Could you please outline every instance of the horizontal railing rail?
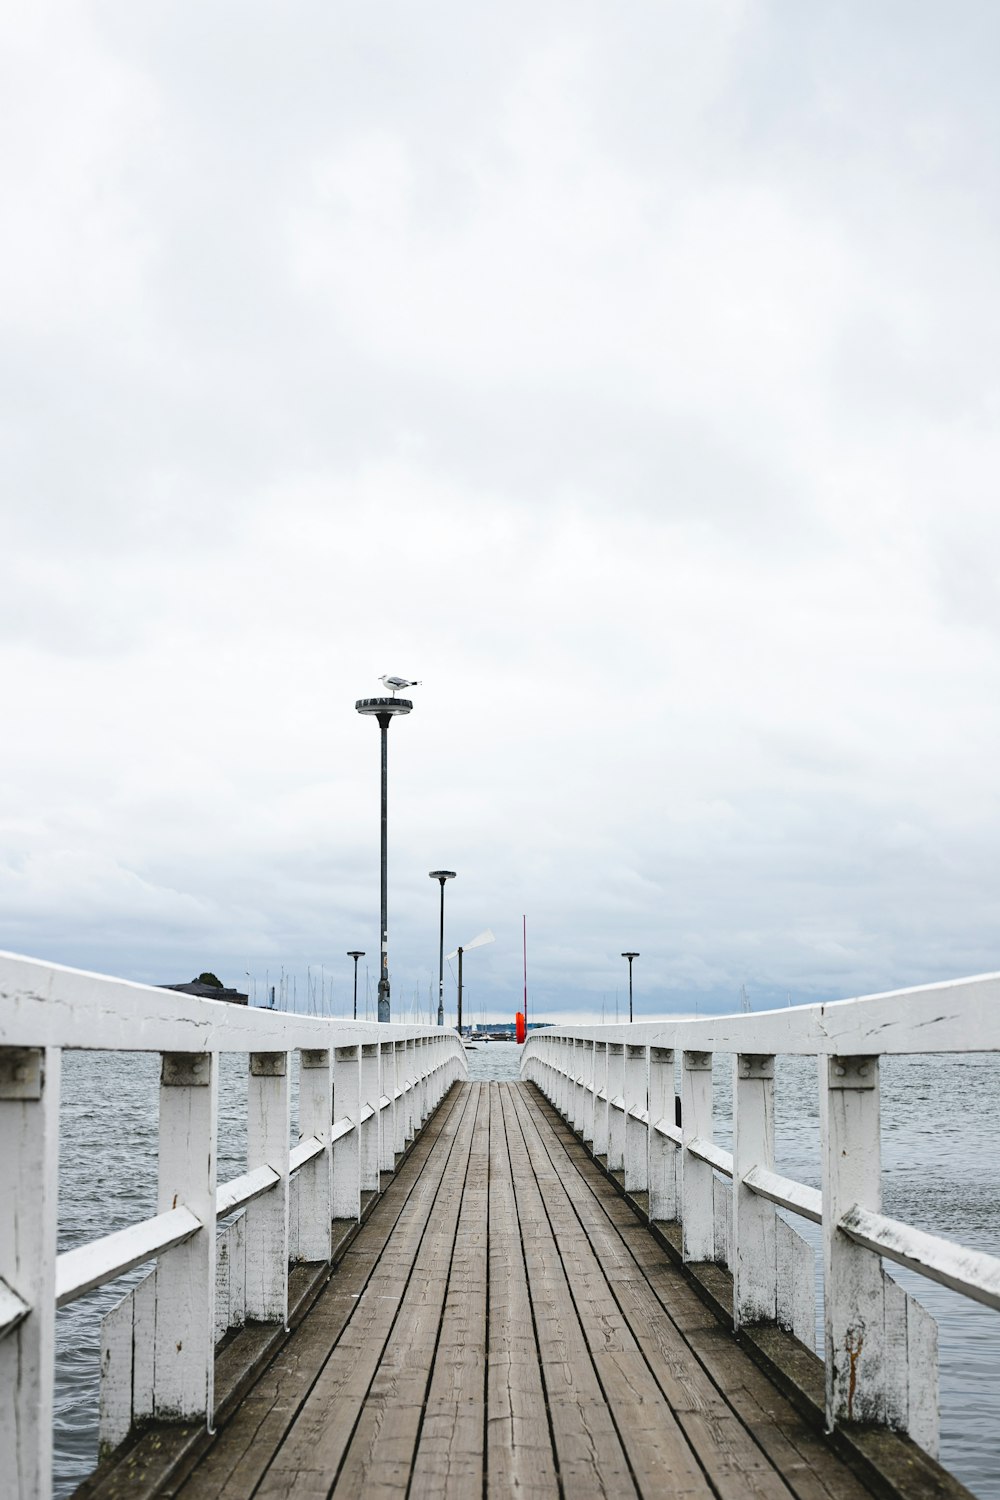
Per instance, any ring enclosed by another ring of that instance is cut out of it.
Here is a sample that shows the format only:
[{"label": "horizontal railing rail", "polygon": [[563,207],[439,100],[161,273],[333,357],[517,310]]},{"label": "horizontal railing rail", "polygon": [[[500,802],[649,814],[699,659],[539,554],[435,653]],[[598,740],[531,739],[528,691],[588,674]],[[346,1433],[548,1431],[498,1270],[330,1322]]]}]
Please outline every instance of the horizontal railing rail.
[{"label": "horizontal railing rail", "polygon": [[[101,1440],[105,1448],[120,1442],[137,1420],[214,1420],[214,1345],[227,1330],[249,1320],[286,1325],[292,1262],[330,1263],[334,1220],[360,1221],[364,1196],[379,1192],[382,1171],[390,1171],[450,1087],[469,1072],[458,1034],[438,1028],[329,1019],[233,1005],[0,953],[0,1451],[0,1500],[51,1494],[55,1310],[150,1261],[155,1267],[104,1319],[101,1360]],[[160,1053],[157,1214],[56,1254],[61,1057],[68,1050]],[[219,1059],[234,1052],[247,1055],[247,1171],[227,1183],[216,1184]],[[298,1141],[291,1144],[291,1055],[299,1054]]]},{"label": "horizontal railing rail", "polygon": [[[683,1258],[689,1262],[718,1260],[733,1271],[733,1326],[775,1321],[812,1346],[816,1257],[778,1209],[821,1226],[823,1241],[827,1426],[869,1421],[907,1432],[934,1456],[939,1444],[937,1330],[931,1315],[887,1275],[884,1259],[1000,1310],[1000,1259],[882,1215],[878,1062],[885,1055],[1000,1051],[1000,977],[996,974],[826,1004],[752,1014],[551,1029],[528,1036],[522,1058],[522,1075],[537,1084],[629,1193],[647,1192],[650,1221],[678,1223]],[[777,1173],[774,1162],[774,1060],[780,1055],[815,1056],[819,1061],[822,1191]],[[714,1055],[731,1055],[733,1074],[732,1152],[714,1141],[712,1095]],[[682,1082],[677,1094],[675,1057]]]}]

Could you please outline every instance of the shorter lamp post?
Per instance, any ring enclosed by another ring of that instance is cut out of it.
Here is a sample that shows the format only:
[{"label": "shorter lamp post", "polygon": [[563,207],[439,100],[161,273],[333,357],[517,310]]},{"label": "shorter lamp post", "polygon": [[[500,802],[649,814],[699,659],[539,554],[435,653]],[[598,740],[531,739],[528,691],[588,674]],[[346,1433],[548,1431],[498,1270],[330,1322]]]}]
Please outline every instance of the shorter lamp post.
[{"label": "shorter lamp post", "polygon": [[443,953],[444,933],[444,898],[445,884],[448,879],[455,878],[457,872],[446,870],[436,870],[429,872],[429,877],[438,880],[440,885],[440,916],[439,939],[439,1001],[437,1023],[439,1027],[444,1027],[443,986],[443,967],[444,957]]},{"label": "shorter lamp post", "polygon": [[358,962],[359,958],[366,955],[363,950],[349,950],[347,956],[354,958],[354,992],[353,1015],[355,1021],[357,1018],[357,982]]},{"label": "shorter lamp post", "polygon": [[633,1020],[633,1001],[632,968],[633,960],[641,955],[637,952],[625,952],[620,955],[628,960],[629,968],[629,1020],[631,1024]]},{"label": "shorter lamp post", "polygon": [[460,1037],[462,1033],[463,965],[463,956],[466,951],[494,941],[494,934],[488,929],[476,937],[469,943],[457,948],[454,953],[448,955],[449,960],[457,955],[458,961],[457,1004],[457,1029]]}]

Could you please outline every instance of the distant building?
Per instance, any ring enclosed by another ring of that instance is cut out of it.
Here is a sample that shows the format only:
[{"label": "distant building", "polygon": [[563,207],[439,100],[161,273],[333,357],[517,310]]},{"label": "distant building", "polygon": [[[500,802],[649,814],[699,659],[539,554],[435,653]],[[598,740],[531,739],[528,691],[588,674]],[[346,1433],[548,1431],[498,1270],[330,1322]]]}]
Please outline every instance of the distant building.
[{"label": "distant building", "polygon": [[234,988],[224,987],[214,975],[204,974],[189,982],[185,983],[162,984],[157,987],[202,998],[226,1001],[235,1004],[248,1005],[248,994],[240,992]]}]

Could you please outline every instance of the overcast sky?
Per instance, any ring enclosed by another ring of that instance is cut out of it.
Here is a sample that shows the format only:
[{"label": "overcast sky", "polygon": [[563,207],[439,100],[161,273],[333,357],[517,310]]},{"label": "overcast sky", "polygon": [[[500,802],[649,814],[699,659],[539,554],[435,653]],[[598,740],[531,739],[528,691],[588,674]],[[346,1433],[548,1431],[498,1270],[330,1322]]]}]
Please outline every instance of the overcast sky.
[{"label": "overcast sky", "polygon": [[997,753],[1000,713],[999,8],[990,2],[682,0],[387,3],[19,0],[0,18],[0,271],[3,493],[0,559],[0,947],[147,981],[180,980],[211,967],[230,985],[294,975],[301,1008],[308,964],[345,1004],[354,946],[378,952],[378,730],[352,707],[390,672],[424,679],[390,737],[390,945],[394,1014],[426,1002],[437,971],[437,866],[460,872],[448,889],[448,948],[490,926],[498,940],[467,957],[468,1006],[511,1018],[521,995],[521,914],[526,914],[533,1014],[613,1014],[633,948],[638,1012],[737,1009],[743,982],[755,1007],[858,993],[1000,968]]}]

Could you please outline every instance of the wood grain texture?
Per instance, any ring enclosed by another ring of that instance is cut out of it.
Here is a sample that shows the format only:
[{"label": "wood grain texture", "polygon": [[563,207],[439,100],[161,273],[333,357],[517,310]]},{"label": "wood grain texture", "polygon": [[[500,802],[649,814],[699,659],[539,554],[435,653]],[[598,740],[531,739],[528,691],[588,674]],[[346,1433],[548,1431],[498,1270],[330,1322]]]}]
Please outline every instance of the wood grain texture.
[{"label": "wood grain texture", "polygon": [[692,1500],[860,1500],[869,1492],[726,1332],[553,1108],[530,1086],[476,1084],[456,1090],[380,1199],[312,1310],[176,1494],[190,1500],[324,1496],[332,1500],[507,1500],[569,1500],[688,1497]]}]

